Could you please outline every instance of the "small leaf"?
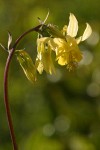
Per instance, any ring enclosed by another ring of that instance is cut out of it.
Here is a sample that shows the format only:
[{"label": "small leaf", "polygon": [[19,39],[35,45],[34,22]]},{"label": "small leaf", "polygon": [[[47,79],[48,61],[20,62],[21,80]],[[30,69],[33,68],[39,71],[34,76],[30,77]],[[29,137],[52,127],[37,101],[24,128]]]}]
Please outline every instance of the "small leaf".
[{"label": "small leaf", "polygon": [[7,48],[0,43],[0,45],[2,48],[3,49],[6,51],[9,50]]},{"label": "small leaf", "polygon": [[49,16],[49,10],[44,21],[43,22],[44,25],[47,20]]},{"label": "small leaf", "polygon": [[48,12],[45,19],[44,20],[43,22],[38,16],[38,20],[40,24],[45,24],[49,16],[49,10]]},{"label": "small leaf", "polygon": [[12,36],[10,32],[8,32],[8,50],[10,50],[10,46],[12,42]]},{"label": "small leaf", "polygon": [[36,72],[35,65],[34,65],[32,60],[28,53],[23,50],[16,50],[17,59],[20,64],[20,65],[22,68],[26,76],[30,82],[34,83],[35,80],[36,82]]}]

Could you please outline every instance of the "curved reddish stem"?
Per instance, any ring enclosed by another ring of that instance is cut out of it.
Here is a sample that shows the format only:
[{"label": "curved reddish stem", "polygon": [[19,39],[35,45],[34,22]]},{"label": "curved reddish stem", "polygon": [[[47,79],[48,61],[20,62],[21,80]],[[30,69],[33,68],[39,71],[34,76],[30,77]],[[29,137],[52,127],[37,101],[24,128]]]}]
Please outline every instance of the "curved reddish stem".
[{"label": "curved reddish stem", "polygon": [[13,53],[11,53],[15,50],[13,49],[12,49],[8,56],[5,68],[4,77],[4,100],[6,111],[7,118],[10,131],[11,141],[12,139],[13,148],[14,150],[18,150],[18,149],[15,137],[13,125],[12,120],[10,108],[9,104],[8,95],[8,75],[9,67]]},{"label": "curved reddish stem", "polygon": [[13,150],[18,150],[18,148],[15,136],[13,125],[11,114],[9,102],[8,95],[8,75],[9,71],[10,63],[12,59],[12,57],[14,53],[15,49],[17,45],[23,37],[30,33],[30,32],[34,31],[38,32],[40,27],[42,26],[40,25],[36,26],[36,27],[29,30],[24,33],[16,40],[14,45],[13,46],[13,47],[10,51],[6,62],[4,74],[4,100],[6,112],[7,119],[9,127],[11,139],[12,140]]}]

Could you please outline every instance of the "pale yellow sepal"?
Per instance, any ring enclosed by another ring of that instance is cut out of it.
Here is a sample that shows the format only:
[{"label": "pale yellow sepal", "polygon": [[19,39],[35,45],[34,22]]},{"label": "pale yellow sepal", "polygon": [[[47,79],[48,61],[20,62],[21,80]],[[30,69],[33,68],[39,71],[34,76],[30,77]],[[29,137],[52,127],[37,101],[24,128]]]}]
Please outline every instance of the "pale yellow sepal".
[{"label": "pale yellow sepal", "polygon": [[82,36],[79,37],[75,39],[77,44],[79,44],[82,40]]},{"label": "pale yellow sepal", "polygon": [[91,34],[92,33],[92,29],[90,25],[87,23],[86,24],[86,28],[82,36],[81,36],[77,38],[76,39],[77,44],[78,44],[82,41],[86,40]]},{"label": "pale yellow sepal", "polygon": [[87,39],[91,34],[92,33],[92,29],[90,25],[87,23],[86,24],[86,28],[83,34],[81,42],[82,41],[83,41]]},{"label": "pale yellow sepal", "polygon": [[69,22],[69,24],[67,30],[67,34],[71,36],[71,37],[75,37],[77,35],[78,29],[78,22],[75,16],[73,15],[75,14],[70,13]]}]

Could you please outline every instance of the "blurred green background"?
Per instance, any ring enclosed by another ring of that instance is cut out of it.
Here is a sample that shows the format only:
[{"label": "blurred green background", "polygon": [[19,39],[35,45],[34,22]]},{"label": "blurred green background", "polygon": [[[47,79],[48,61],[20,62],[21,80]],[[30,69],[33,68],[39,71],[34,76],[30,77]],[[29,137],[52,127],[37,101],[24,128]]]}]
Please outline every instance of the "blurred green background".
[{"label": "blurred green background", "polygon": [[[0,42],[7,46],[7,32],[8,30],[12,33],[14,42],[20,34],[38,24],[37,16],[44,20],[49,8],[50,14],[48,22],[58,25],[61,30],[64,24],[68,24],[69,16],[70,12],[74,13],[79,22],[79,32],[81,35],[85,28],[85,23],[88,22],[92,26],[93,32],[91,36],[87,41],[80,44],[80,48],[84,54],[84,58],[75,72],[68,72],[65,67],[61,67],[57,66],[57,76],[48,76],[45,72],[41,75],[38,76],[38,81],[33,85],[27,80],[15,57],[13,57],[9,74],[9,92],[10,102],[16,136],[19,147],[19,150],[100,150],[100,39],[100,1],[98,0],[53,0],[19,0],[21,1],[13,0],[0,0]],[[7,53],[0,48],[0,150],[11,150],[12,148],[7,121],[6,117],[5,110],[3,99],[3,78],[4,68],[7,56]],[[36,41],[37,33],[31,33],[22,40],[17,49],[26,48],[27,52],[29,52],[34,61],[36,56]]]}]

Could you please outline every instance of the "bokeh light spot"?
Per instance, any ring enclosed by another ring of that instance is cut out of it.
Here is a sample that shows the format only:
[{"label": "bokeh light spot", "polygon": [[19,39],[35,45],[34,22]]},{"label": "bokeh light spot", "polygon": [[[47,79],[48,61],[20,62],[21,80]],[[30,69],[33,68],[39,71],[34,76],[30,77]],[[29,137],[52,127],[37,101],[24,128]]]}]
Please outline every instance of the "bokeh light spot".
[{"label": "bokeh light spot", "polygon": [[87,43],[92,46],[95,46],[99,41],[100,37],[98,32],[94,31],[93,31],[91,36],[87,39]]},{"label": "bokeh light spot", "polygon": [[51,124],[46,124],[43,128],[43,134],[46,136],[52,136],[54,134],[55,130],[54,126]]},{"label": "bokeh light spot", "polygon": [[48,73],[47,77],[49,81],[57,83],[55,82],[57,82],[62,78],[62,74],[60,70],[58,69],[56,69],[56,74],[50,75]]},{"label": "bokeh light spot", "polygon": [[100,84],[100,69],[95,69],[92,75],[92,80],[97,83]]},{"label": "bokeh light spot", "polygon": [[83,51],[82,50],[83,55],[83,59],[82,60],[79,64],[80,65],[87,65],[91,64],[93,60],[93,56],[91,52],[87,50]]},{"label": "bokeh light spot", "polygon": [[90,84],[89,84],[87,88],[87,94],[92,97],[96,97],[100,95],[100,86],[96,83],[95,82]]},{"label": "bokeh light spot", "polygon": [[65,132],[69,129],[70,125],[70,120],[65,116],[58,116],[55,120],[55,124],[54,122],[56,131],[61,132],[59,133],[64,133]]}]

